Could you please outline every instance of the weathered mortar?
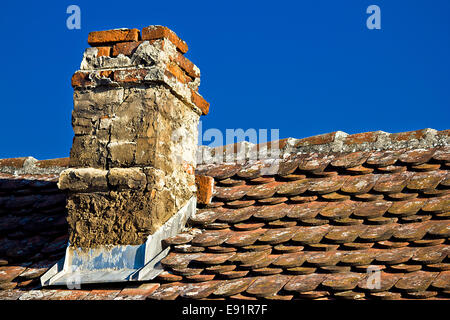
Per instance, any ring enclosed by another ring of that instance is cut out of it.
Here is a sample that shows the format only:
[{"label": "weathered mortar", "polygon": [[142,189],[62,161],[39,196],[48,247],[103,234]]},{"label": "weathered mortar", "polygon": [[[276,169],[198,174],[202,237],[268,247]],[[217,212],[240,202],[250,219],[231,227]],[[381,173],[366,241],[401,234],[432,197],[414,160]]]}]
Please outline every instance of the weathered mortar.
[{"label": "weathered mortar", "polygon": [[[136,48],[134,52],[121,53],[114,57],[98,56],[98,48],[87,48],[79,71],[71,78],[74,89],[74,108],[72,114],[72,124],[75,135],[70,154],[69,168],[61,173],[58,187],[68,191],[67,206],[71,245],[88,249],[100,245],[129,244],[141,244],[170,218],[182,208],[196,192],[194,170],[196,163],[197,128],[200,115],[208,112],[209,104],[197,93],[199,82],[199,70],[180,53],[172,42],[176,40],[171,32],[169,40],[167,32],[162,34],[162,39],[142,41],[129,42]],[[110,45],[114,41],[122,43],[117,32],[105,31],[98,39],[94,39],[99,33],[90,36],[90,41],[98,45]]]}]

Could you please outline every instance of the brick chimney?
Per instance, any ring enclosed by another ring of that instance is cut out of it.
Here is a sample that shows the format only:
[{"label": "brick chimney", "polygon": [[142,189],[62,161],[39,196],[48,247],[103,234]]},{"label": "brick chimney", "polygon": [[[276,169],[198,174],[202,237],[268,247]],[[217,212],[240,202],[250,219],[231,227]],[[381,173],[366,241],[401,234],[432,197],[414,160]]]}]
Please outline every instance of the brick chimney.
[{"label": "brick chimney", "polygon": [[[119,29],[89,33],[88,42],[92,47],[86,48],[80,69],[71,77],[74,90],[74,108],[72,114],[72,125],[75,134],[70,154],[69,168],[60,175],[59,188],[67,191],[68,220],[70,231],[70,245],[75,248],[105,248],[109,246],[143,245],[153,235],[164,228],[171,233],[177,232],[195,208],[195,178],[194,173],[198,133],[197,128],[200,115],[208,113],[209,105],[198,92],[200,81],[200,70],[183,55],[189,50],[187,44],[168,28],[161,26],[150,26],[143,29]],[[168,227],[167,222],[189,204],[190,209]],[[161,241],[161,235],[151,241]]]}]

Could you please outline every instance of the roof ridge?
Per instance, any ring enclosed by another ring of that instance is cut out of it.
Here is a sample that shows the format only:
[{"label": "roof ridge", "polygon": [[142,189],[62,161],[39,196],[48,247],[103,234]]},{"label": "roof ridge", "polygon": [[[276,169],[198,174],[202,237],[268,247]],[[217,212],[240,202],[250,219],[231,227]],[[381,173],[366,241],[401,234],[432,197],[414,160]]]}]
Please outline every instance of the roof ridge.
[{"label": "roof ridge", "polygon": [[197,151],[197,165],[221,162],[232,162],[251,159],[252,160],[282,158],[293,153],[319,153],[342,152],[370,151],[393,150],[421,148],[430,148],[450,145],[450,129],[439,131],[433,129],[427,128],[425,129],[396,133],[390,133],[382,131],[376,131],[353,134],[348,134],[342,131],[338,131],[322,134],[300,139],[292,138],[287,138],[263,143],[255,144],[245,141],[218,147],[200,146]]}]

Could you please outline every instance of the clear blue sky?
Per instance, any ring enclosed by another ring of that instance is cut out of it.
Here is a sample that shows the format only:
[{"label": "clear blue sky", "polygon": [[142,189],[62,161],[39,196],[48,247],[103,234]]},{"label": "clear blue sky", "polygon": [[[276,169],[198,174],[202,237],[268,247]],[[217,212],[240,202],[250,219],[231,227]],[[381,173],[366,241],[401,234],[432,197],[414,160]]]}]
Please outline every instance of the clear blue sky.
[{"label": "clear blue sky", "polygon": [[[228,128],[280,129],[280,138],[291,137],[299,138],[338,130],[354,133],[378,130],[397,132],[426,128],[450,129],[450,0],[374,0],[242,1],[86,1],[8,1],[2,3],[0,17],[1,49],[0,158],[30,156],[42,159],[68,156],[73,136],[71,125],[72,93],[70,77],[79,67],[89,32],[121,27],[140,28],[155,24],[169,26],[191,47],[186,56],[199,66],[202,72],[200,92],[211,104],[210,114],[202,118],[203,129],[218,128],[224,132]],[[81,30],[67,30],[66,25],[66,7],[76,3],[81,9]],[[366,8],[373,3],[381,8],[381,30],[368,30],[366,26]]]}]

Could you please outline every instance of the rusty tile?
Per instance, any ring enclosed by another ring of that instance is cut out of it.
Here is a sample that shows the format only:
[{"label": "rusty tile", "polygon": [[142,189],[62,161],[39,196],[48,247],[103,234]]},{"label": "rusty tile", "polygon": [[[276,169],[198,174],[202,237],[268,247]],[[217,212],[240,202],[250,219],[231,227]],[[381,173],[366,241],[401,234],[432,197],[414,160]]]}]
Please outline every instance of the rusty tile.
[{"label": "rusty tile", "polygon": [[410,264],[412,265],[406,264],[400,264],[396,265],[390,265],[388,269],[394,272],[399,272],[403,273],[414,272],[419,270],[423,267],[420,265],[416,265]]},{"label": "rusty tile", "polygon": [[313,267],[294,267],[292,268],[288,268],[286,269],[288,273],[296,275],[306,275],[315,273],[317,268]]},{"label": "rusty tile", "polygon": [[252,269],[252,274],[256,276],[257,276],[264,275],[262,276],[274,275],[279,274],[283,272],[283,269],[279,268],[269,267],[261,267],[263,268],[258,268]]},{"label": "rusty tile", "polygon": [[390,292],[384,291],[386,292],[375,292],[370,294],[370,296],[376,299],[383,300],[400,300],[401,298],[401,294],[397,292]]},{"label": "rusty tile", "polygon": [[222,297],[227,297],[239,294],[247,290],[247,289],[255,280],[255,278],[243,278],[241,279],[236,279],[224,281],[221,283],[213,293],[214,295]]},{"label": "rusty tile", "polygon": [[225,231],[220,230],[216,231],[206,231],[196,236],[195,237],[191,242],[191,244],[195,246],[199,246],[208,247],[221,245],[223,243],[228,240],[228,239],[231,235],[229,231]]},{"label": "rusty tile", "polygon": [[196,174],[206,175],[218,180],[223,180],[227,178],[229,178],[233,176],[241,169],[241,165],[236,163],[225,163],[221,164],[217,164],[212,166],[206,166],[201,169],[200,171],[197,167]]},{"label": "rusty tile", "polygon": [[0,267],[0,284],[10,282],[18,276],[23,272],[24,272],[26,268],[25,267],[17,266],[2,266],[4,267]]},{"label": "rusty tile", "polygon": [[302,246],[291,245],[279,244],[281,245],[276,245],[273,249],[278,252],[281,253],[290,253],[302,251],[305,248]]},{"label": "rusty tile", "polygon": [[410,166],[412,167],[410,168],[415,171],[424,172],[428,172],[432,171],[439,170],[441,166],[442,165],[438,164],[422,163],[424,164]]},{"label": "rusty tile", "polygon": [[248,180],[248,183],[251,184],[265,184],[276,181],[275,180],[275,177],[270,177],[264,176],[266,177],[260,177],[253,179]]},{"label": "rusty tile", "polygon": [[366,242],[362,243],[356,242],[354,243],[346,243],[342,244],[342,248],[348,250],[353,250],[368,249],[372,247],[373,247],[374,243],[372,242]]},{"label": "rusty tile", "polygon": [[16,289],[13,289],[9,290],[0,290],[0,300],[18,300],[21,295],[24,294],[24,291]]},{"label": "rusty tile", "polygon": [[387,210],[391,207],[392,203],[384,200],[378,200],[376,201],[364,202],[355,207],[354,211],[352,213],[355,217],[359,218],[363,218],[366,219],[379,217],[383,216]]},{"label": "rusty tile", "polygon": [[438,293],[435,291],[419,291],[417,292],[407,292],[407,296],[410,298],[419,299],[429,299],[435,297]]},{"label": "rusty tile", "polygon": [[319,269],[324,273],[347,273],[351,271],[351,267],[349,266],[321,266]]},{"label": "rusty tile", "polygon": [[393,202],[392,206],[388,209],[388,212],[393,215],[400,216],[407,216],[416,214],[426,203],[427,201],[426,199],[422,199],[416,198],[418,199],[415,199],[400,201]]},{"label": "rusty tile", "polygon": [[311,192],[315,192],[319,194],[324,194],[333,192],[337,191],[342,187],[346,180],[347,180],[348,176],[344,176],[336,175],[338,176],[334,176],[322,178],[313,178],[309,179],[309,183],[308,190]]},{"label": "rusty tile", "polygon": [[215,189],[214,198],[219,200],[222,201],[232,201],[241,199],[246,195],[248,191],[252,189],[252,186],[246,185],[237,185],[239,186],[227,187],[215,187]]},{"label": "rusty tile", "polygon": [[316,243],[319,243],[322,239],[329,231],[331,228],[331,226],[327,225],[323,226],[303,227],[300,227],[297,233],[292,237],[292,241],[296,243],[299,243],[305,245]]},{"label": "rusty tile", "polygon": [[412,172],[403,172],[401,173],[397,173],[391,174],[381,175],[375,184],[373,190],[383,193],[398,193],[402,191],[406,186],[411,176],[414,175]]},{"label": "rusty tile", "polygon": [[200,253],[178,253],[172,252],[167,256],[161,260],[161,264],[168,267],[175,267],[180,268],[185,267],[195,258],[200,255],[202,254]]},{"label": "rusty tile", "polygon": [[220,216],[217,220],[221,222],[232,223],[237,223],[250,219],[255,212],[256,212],[256,208],[252,207],[245,207],[247,208],[234,209],[236,210],[231,209],[225,210]]},{"label": "rusty tile", "polygon": [[325,299],[329,296],[329,292],[327,291],[310,291],[306,292],[301,292],[296,294],[302,299],[307,299],[320,300]]},{"label": "rusty tile", "polygon": [[412,242],[413,245],[416,246],[427,247],[432,246],[436,246],[441,244],[445,242],[445,239],[423,239],[421,240],[417,240]]},{"label": "rusty tile", "polygon": [[231,253],[202,253],[193,258],[193,261],[204,264],[211,265],[218,265],[224,263],[234,256],[236,254],[233,252]]},{"label": "rusty tile", "polygon": [[230,237],[226,242],[226,244],[239,247],[251,245],[257,241],[259,237],[260,237],[267,231],[262,229],[257,229],[257,230],[234,232],[232,232]]},{"label": "rusty tile", "polygon": [[217,181],[218,186],[222,186],[229,187],[243,185],[245,184],[245,181],[243,180],[228,178],[223,180]]},{"label": "rusty tile", "polygon": [[297,225],[297,222],[295,221],[277,220],[276,220],[269,222],[267,225],[267,227],[274,228],[280,228],[293,227]]},{"label": "rusty tile", "polygon": [[444,213],[450,211],[450,195],[445,195],[445,196],[432,199],[428,201],[426,205],[422,207],[423,212],[440,213]]},{"label": "rusty tile", "polygon": [[406,188],[413,191],[421,191],[436,188],[439,183],[445,178],[445,171],[432,171],[430,172],[418,172],[414,173],[408,182]]},{"label": "rusty tile", "polygon": [[442,271],[444,272],[440,272],[438,276],[436,278],[432,283],[431,286],[439,290],[450,290],[450,271]]},{"label": "rusty tile", "polygon": [[294,196],[299,195],[303,193],[308,189],[309,183],[309,179],[303,179],[301,180],[293,181],[280,184],[276,192],[278,195],[285,196]]},{"label": "rusty tile", "polygon": [[367,227],[364,232],[359,235],[359,239],[362,241],[374,242],[388,240],[390,239],[396,230],[398,226],[395,224],[386,224],[384,225],[372,225]]},{"label": "rusty tile", "polygon": [[311,219],[316,217],[320,210],[327,206],[327,202],[312,202],[310,203],[294,204],[289,206],[289,212],[287,213],[287,217],[298,220],[305,219]]},{"label": "rusty tile", "polygon": [[256,202],[253,200],[234,200],[236,201],[228,202],[226,205],[231,208],[242,208],[251,206]]},{"label": "rusty tile", "polygon": [[186,280],[194,282],[199,282],[212,281],[215,277],[215,275],[213,274],[199,274],[195,275],[185,276]]},{"label": "rusty tile", "polygon": [[391,265],[392,264],[397,264],[404,263],[408,262],[415,253],[417,249],[413,248],[403,247],[405,248],[398,248],[386,250],[384,250],[375,256],[375,259],[378,263]]},{"label": "rusty tile", "polygon": [[322,282],[322,286],[326,288],[334,290],[339,291],[353,290],[364,275],[356,273],[339,273],[333,274],[328,275],[326,279]]},{"label": "rusty tile", "polygon": [[156,283],[145,283],[138,286],[129,287],[122,289],[118,295],[113,299],[115,300],[144,300],[151,294],[156,290],[159,288],[160,284]]},{"label": "rusty tile", "polygon": [[224,272],[233,271],[235,268],[236,270],[236,265],[230,265],[226,264],[228,265],[216,265],[210,266],[205,269],[206,272],[208,272],[216,274]]},{"label": "rusty tile", "polygon": [[30,290],[23,293],[18,299],[21,300],[47,300],[53,295],[56,293],[56,290],[50,290],[46,289],[48,290]]},{"label": "rusty tile", "polygon": [[253,217],[262,220],[267,221],[271,221],[280,219],[284,217],[288,214],[290,206],[284,203],[281,204],[268,206],[262,206],[258,207],[256,211],[253,215]]},{"label": "rusty tile", "polygon": [[373,174],[365,174],[367,175],[357,176],[352,176],[347,179],[341,188],[341,191],[345,193],[354,194],[362,194],[367,193],[372,189],[376,182],[378,178],[378,176]]},{"label": "rusty tile", "polygon": [[173,246],[173,250],[174,252],[185,253],[194,253],[206,251],[204,247],[193,246],[189,244],[183,244],[181,245],[177,245]]},{"label": "rusty tile", "polygon": [[255,230],[260,228],[264,226],[266,224],[262,223],[238,223],[233,226],[235,229],[244,231],[251,230]]},{"label": "rusty tile", "polygon": [[450,162],[450,147],[448,146],[443,146],[445,147],[438,148],[434,154],[433,157],[434,160],[444,162]]},{"label": "rusty tile", "polygon": [[318,197],[316,196],[295,196],[288,199],[293,203],[306,203],[316,201]]},{"label": "rusty tile", "polygon": [[239,252],[233,257],[228,260],[231,262],[235,262],[241,264],[248,264],[253,262],[262,260],[263,259],[269,255],[272,249],[268,249],[270,250],[259,251]]},{"label": "rusty tile", "polygon": [[415,149],[406,151],[399,156],[399,160],[404,163],[407,164],[417,165],[425,163],[429,161],[435,153],[436,149],[432,148],[433,149]]},{"label": "rusty tile", "polygon": [[309,252],[306,256],[306,261],[310,264],[314,266],[320,266],[318,267],[327,266],[333,266],[337,264],[343,256],[343,252],[341,251],[333,250],[335,251],[315,252]]},{"label": "rusty tile", "polygon": [[272,197],[270,198],[257,200],[257,203],[263,205],[273,205],[283,203],[289,200],[288,198],[284,197]]},{"label": "rusty tile", "polygon": [[204,225],[212,223],[219,217],[225,209],[219,208],[215,209],[198,210],[194,215],[190,217],[189,221],[194,224],[199,225]]},{"label": "rusty tile", "polygon": [[374,259],[374,257],[377,253],[379,251],[371,249],[367,249],[369,250],[356,250],[352,252],[346,254],[340,259],[340,263],[351,266],[362,265],[370,265]]},{"label": "rusty tile", "polygon": [[297,228],[299,227],[293,227],[289,228],[285,228],[273,229],[269,230],[262,236],[257,240],[260,242],[267,243],[272,245],[277,244],[283,243],[289,241],[295,234],[299,229]]},{"label": "rusty tile", "polygon": [[357,151],[359,152],[354,152],[346,154],[336,157],[336,159],[331,162],[331,166],[341,168],[348,168],[355,167],[361,165],[366,162],[369,156],[368,152]]},{"label": "rusty tile", "polygon": [[426,268],[431,270],[434,271],[450,271],[450,263],[440,263],[436,264],[432,264],[426,265]]},{"label": "rusty tile", "polygon": [[411,260],[416,263],[427,264],[434,264],[441,263],[446,257],[450,252],[450,246],[442,245],[438,245],[436,246],[419,248],[414,255]]},{"label": "rusty tile", "polygon": [[292,276],[280,275],[274,275],[270,276],[257,277],[256,279],[249,287],[246,291],[249,294],[254,296],[261,297],[273,295],[280,291],[286,283],[290,280]]},{"label": "rusty tile", "polygon": [[449,237],[450,235],[450,221],[432,221],[434,222],[430,222],[430,227],[428,230],[428,235],[432,236],[433,237],[438,237],[440,238],[445,237]]},{"label": "rusty tile", "polygon": [[285,176],[293,173],[297,168],[300,162],[304,157],[305,159],[305,155],[298,155],[292,154],[294,155],[291,155],[287,158],[280,161],[277,174],[281,176]]},{"label": "rusty tile", "polygon": [[246,193],[246,197],[249,199],[263,199],[272,197],[274,195],[281,183],[276,181],[275,181],[268,183],[255,186],[254,186]]},{"label": "rusty tile", "polygon": [[389,150],[385,150],[387,151],[376,151],[371,153],[365,162],[369,165],[380,167],[385,167],[390,165],[394,165],[397,161],[402,152],[401,150],[395,151]]},{"label": "rusty tile", "polygon": [[182,280],[182,276],[176,275],[167,271],[164,271],[158,275],[156,279],[159,281],[168,282],[175,282],[180,281]]},{"label": "rusty tile", "polygon": [[319,215],[324,218],[334,220],[338,219],[347,218],[352,214],[356,207],[357,207],[358,203],[350,200],[346,200],[348,201],[344,201],[337,203],[330,202],[328,205],[319,212]]},{"label": "rusty tile", "polygon": [[396,283],[395,287],[399,290],[410,292],[413,291],[425,291],[431,284],[435,280],[439,273],[435,272],[415,271],[417,272],[407,273]]},{"label": "rusty tile", "polygon": [[185,233],[181,233],[177,235],[163,240],[166,244],[171,245],[177,245],[189,243],[193,238],[194,236],[191,234]]},{"label": "rusty tile", "polygon": [[274,266],[286,268],[299,267],[305,262],[306,257],[304,253],[302,252],[297,252],[293,253],[286,253],[281,255],[274,261],[272,263]]},{"label": "rusty tile", "polygon": [[349,226],[335,226],[326,234],[324,238],[329,241],[340,244],[345,243],[352,242],[361,234],[363,234],[367,226],[363,225],[353,225]]},{"label": "rusty tile", "polygon": [[414,223],[402,225],[397,228],[393,235],[394,238],[399,241],[413,241],[422,239],[424,237],[431,225],[429,223],[425,222],[420,222],[422,223]]},{"label": "rusty tile", "polygon": [[222,278],[229,279],[234,279],[246,277],[249,272],[248,270],[243,270],[241,271],[231,271],[221,272],[219,273]]},{"label": "rusty tile", "polygon": [[212,280],[214,281],[210,281],[190,284],[186,285],[180,293],[180,296],[184,298],[191,299],[199,299],[206,298],[214,292],[219,284],[222,282],[220,281]]},{"label": "rusty tile", "polygon": [[[380,273],[380,281],[378,284],[376,281],[376,277],[366,277],[362,279],[358,282],[358,288],[359,288],[365,291],[369,291],[373,293],[380,292],[386,292],[390,290],[398,281],[400,279],[403,277],[403,273],[389,273],[382,271]],[[376,266],[372,266],[375,267],[372,271],[376,271]]]},{"label": "rusty tile", "polygon": [[350,290],[350,291],[335,292],[333,296],[338,299],[347,300],[359,300],[364,298],[365,296],[365,294],[361,292],[355,292]]},{"label": "rusty tile", "polygon": [[362,194],[360,195],[353,195],[354,198],[360,201],[367,202],[379,200],[381,200],[385,197],[381,194]]},{"label": "rusty tile", "polygon": [[175,300],[179,295],[186,285],[179,282],[172,282],[174,283],[163,284],[155,291],[147,297],[148,299],[161,300]]},{"label": "rusty tile", "polygon": [[322,243],[317,243],[313,244],[307,244],[308,250],[317,251],[326,251],[337,250],[339,247],[339,245]]},{"label": "rusty tile", "polygon": [[337,192],[334,192],[322,195],[321,194],[321,199],[326,201],[333,202],[341,201],[345,201],[350,199],[350,196],[348,195],[341,194]]}]

